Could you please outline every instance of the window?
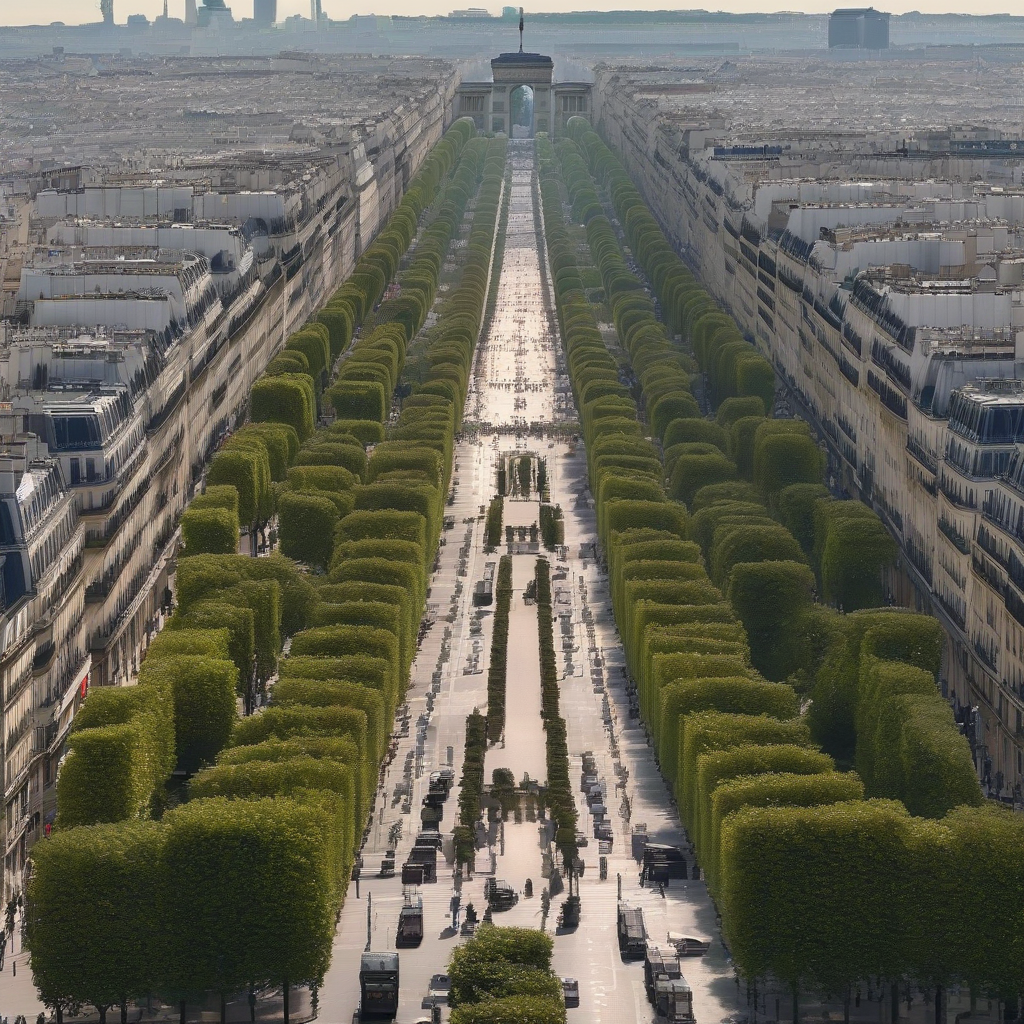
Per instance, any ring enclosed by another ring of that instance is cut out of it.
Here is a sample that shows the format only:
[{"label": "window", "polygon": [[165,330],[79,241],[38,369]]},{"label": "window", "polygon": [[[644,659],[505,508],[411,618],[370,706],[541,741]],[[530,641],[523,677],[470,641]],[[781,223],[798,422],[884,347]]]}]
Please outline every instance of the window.
[{"label": "window", "polygon": [[586,96],[569,95],[562,95],[562,112],[567,113],[585,113],[587,109],[587,100]]},{"label": "window", "polygon": [[460,103],[460,110],[465,113],[484,112],[484,102],[485,97],[481,95],[472,96],[462,95]]},{"label": "window", "polygon": [[58,450],[70,450],[97,447],[102,443],[99,419],[94,415],[62,415],[53,417],[54,447]]},{"label": "window", "polygon": [[503,117],[497,117],[493,119],[493,131],[498,132],[504,131],[504,121]]},{"label": "window", "polygon": [[86,458],[85,462],[86,470],[86,478],[90,483],[96,479],[95,460],[92,458]]},{"label": "window", "polygon": [[504,100],[493,100],[492,105],[492,112],[504,112]]},{"label": "window", "polygon": [[70,474],[71,484],[74,485],[81,483],[81,468],[80,461],[77,457],[70,460]]}]

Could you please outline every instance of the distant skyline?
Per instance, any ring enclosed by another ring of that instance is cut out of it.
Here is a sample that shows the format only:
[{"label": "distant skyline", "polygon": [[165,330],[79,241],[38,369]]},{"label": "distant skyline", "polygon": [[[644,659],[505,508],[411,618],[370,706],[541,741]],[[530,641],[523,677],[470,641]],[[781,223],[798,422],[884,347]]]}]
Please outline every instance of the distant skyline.
[{"label": "distant skyline", "polygon": [[[323,11],[330,17],[343,20],[353,14],[444,15],[455,9],[486,7],[494,14],[500,13],[502,4],[485,4],[477,0],[339,0],[323,0]],[[100,21],[98,0],[49,0],[43,7],[14,0],[0,0],[0,25],[27,25],[62,21],[69,25]],[[1006,0],[981,0],[971,3],[969,9],[951,10],[950,0],[910,0],[904,3],[879,3],[873,5],[895,14],[917,11],[924,13],[958,13],[976,15],[1018,13],[1007,10]],[[641,10],[692,9],[671,7],[662,0],[641,0],[627,3],[619,0],[545,0],[531,7],[534,12],[545,13],[590,10]],[[780,5],[777,0],[719,0],[703,9],[734,13],[772,12],[782,10],[798,10],[805,13],[825,13],[845,4],[836,0],[806,0],[798,5]],[[122,25],[130,14],[144,14],[151,19],[162,13],[163,0],[114,0],[115,20]],[[278,0],[278,18],[283,19],[298,14],[309,17],[309,0]],[[252,17],[252,0],[226,0],[237,18]],[[169,0],[170,17],[183,18],[185,0]],[[40,10],[46,10],[46,22],[40,22]]]}]

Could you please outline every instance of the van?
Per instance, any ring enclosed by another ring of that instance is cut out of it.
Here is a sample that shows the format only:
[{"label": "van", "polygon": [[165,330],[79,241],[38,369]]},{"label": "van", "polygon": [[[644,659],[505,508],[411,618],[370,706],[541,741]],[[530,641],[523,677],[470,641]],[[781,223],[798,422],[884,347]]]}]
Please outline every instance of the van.
[{"label": "van", "polygon": [[413,889],[407,891],[404,896],[404,903],[401,909],[396,933],[395,944],[398,948],[419,946],[423,938],[423,905],[422,898],[417,890]]}]

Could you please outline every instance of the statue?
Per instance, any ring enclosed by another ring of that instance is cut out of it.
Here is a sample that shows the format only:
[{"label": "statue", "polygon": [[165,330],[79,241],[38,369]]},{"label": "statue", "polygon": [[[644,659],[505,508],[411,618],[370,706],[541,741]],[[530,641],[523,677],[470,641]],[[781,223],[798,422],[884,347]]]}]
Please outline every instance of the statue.
[{"label": "statue", "polygon": [[522,53],[523,51],[523,35],[524,27],[523,8],[520,8],[519,30],[520,36],[520,43],[519,52]]}]

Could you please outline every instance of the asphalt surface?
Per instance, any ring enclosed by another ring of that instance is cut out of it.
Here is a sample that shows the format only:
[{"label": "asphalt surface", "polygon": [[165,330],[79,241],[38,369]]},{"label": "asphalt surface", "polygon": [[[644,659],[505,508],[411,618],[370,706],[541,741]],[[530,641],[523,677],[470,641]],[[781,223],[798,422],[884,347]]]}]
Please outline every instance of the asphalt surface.
[{"label": "asphalt surface", "polygon": [[[551,555],[563,717],[568,721],[572,775],[577,776],[583,751],[592,751],[605,789],[614,836],[607,857],[607,879],[600,881],[600,853],[585,799],[577,792],[581,829],[591,836],[583,851],[581,927],[564,933],[556,924],[564,892],[553,896],[545,927],[555,938],[555,971],[580,981],[580,1008],[569,1010],[569,1020],[623,1024],[655,1020],[644,991],[642,963],[621,961],[615,935],[619,877],[624,900],[642,907],[651,941],[663,940],[670,929],[716,939],[715,911],[702,881],[673,882],[665,893],[639,886],[639,865],[630,857],[630,825],[644,821],[652,840],[683,845],[685,837],[642,730],[629,716],[620,649],[610,608],[606,577],[593,558],[596,526],[583,449],[554,438],[558,423],[571,414],[564,397],[568,390],[549,292],[542,271],[546,257],[536,226],[537,199],[531,143],[509,146],[513,170],[509,223],[494,320],[481,342],[466,417],[480,428],[457,446],[452,529],[448,531],[429,599],[435,620],[413,666],[408,698],[411,715],[410,735],[401,738],[377,804],[374,830],[366,847],[359,899],[351,887],[334,946],[332,965],[320,994],[320,1019],[328,1024],[349,1024],[358,1003],[358,963],[367,940],[367,895],[371,899],[371,949],[392,949],[404,891],[399,878],[375,878],[393,823],[403,821],[396,859],[399,868],[414,840],[418,812],[430,769],[451,763],[460,778],[466,715],[486,706],[486,678],[492,615],[484,613],[476,636],[470,593],[486,564],[503,553],[484,553],[482,511],[494,494],[498,460],[514,452],[546,459],[551,501],[563,507],[566,546]],[[486,768],[511,767],[516,777],[544,778],[544,740],[540,717],[536,608],[523,602],[522,592],[533,571],[537,553],[514,554],[505,738],[488,752]],[[513,909],[493,915],[496,924],[541,927],[541,893],[550,875],[549,832],[542,821],[511,821],[488,828],[487,844],[478,850],[473,877],[459,883],[461,908],[471,901],[482,915],[484,878],[495,876],[508,882],[522,894]],[[400,1023],[430,1016],[423,1004],[433,975],[442,973],[458,937],[451,928],[450,901],[456,888],[450,844],[446,844],[436,883],[423,885],[425,935],[418,949],[401,949]],[[695,1016],[701,1024],[741,1019],[738,986],[724,949],[717,939],[706,957],[685,961],[684,974],[693,987]],[[536,495],[532,501],[505,499],[505,524],[527,526],[540,518]],[[408,814],[394,801],[395,786],[412,784]],[[478,675],[466,675],[467,652],[479,637]],[[451,657],[439,662],[442,627],[450,629]],[[451,831],[456,811],[454,790],[441,829]],[[416,723],[426,714],[422,756],[417,755]],[[410,752],[419,774],[404,775]],[[533,898],[525,897],[527,879],[533,884]],[[438,688],[428,712],[427,695]]]}]

